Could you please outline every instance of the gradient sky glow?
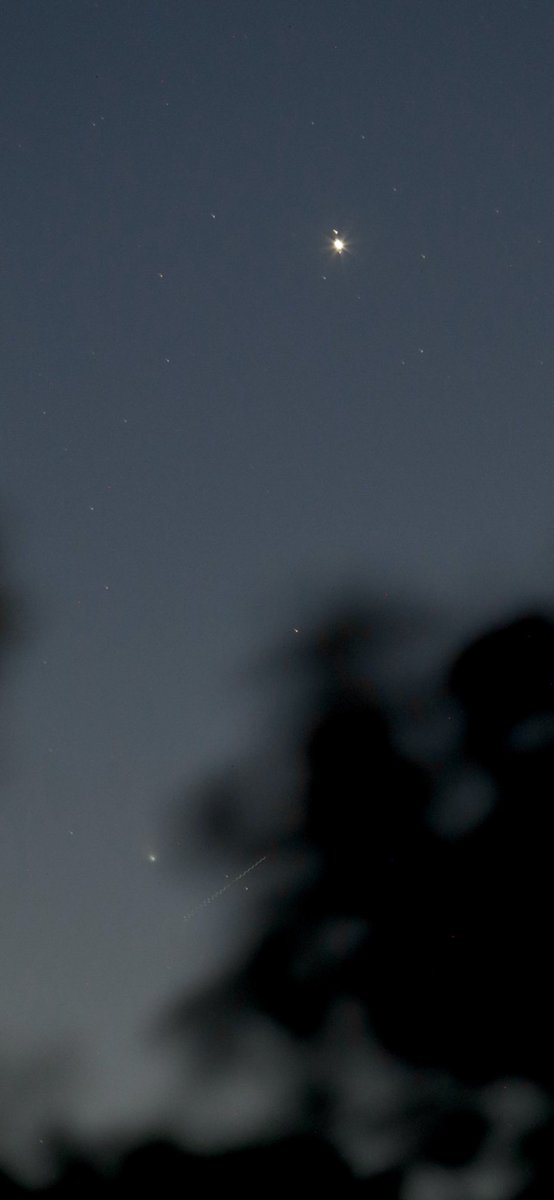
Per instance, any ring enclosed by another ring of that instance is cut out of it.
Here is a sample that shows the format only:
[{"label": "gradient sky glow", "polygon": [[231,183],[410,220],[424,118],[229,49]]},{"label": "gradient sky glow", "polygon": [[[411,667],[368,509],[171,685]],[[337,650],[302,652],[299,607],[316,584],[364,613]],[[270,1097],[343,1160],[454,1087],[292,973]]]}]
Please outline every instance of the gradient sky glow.
[{"label": "gradient sky glow", "polygon": [[161,0],[26,0],[3,5],[0,17],[2,465],[0,498],[6,581],[21,597],[21,641],[4,664],[2,761],[0,1066],[9,1081],[36,1054],[53,1054],[53,1077],[0,1140],[0,1161],[33,1159],[45,1114],[56,1110],[89,1132],[160,1109],[168,1068],[141,1044],[141,1031],[177,988],[233,952],[233,921],[261,885],[262,867],[216,911],[184,924],[183,915],[248,863],[172,873],[163,849],[164,804],[257,744],[259,694],[245,688],[240,676],[276,636],[282,643],[302,621],[304,587],[327,594],[352,576],[383,589],[412,591],[462,615],[551,594],[554,578],[554,418],[552,404],[552,5],[546,1],[278,0]]}]

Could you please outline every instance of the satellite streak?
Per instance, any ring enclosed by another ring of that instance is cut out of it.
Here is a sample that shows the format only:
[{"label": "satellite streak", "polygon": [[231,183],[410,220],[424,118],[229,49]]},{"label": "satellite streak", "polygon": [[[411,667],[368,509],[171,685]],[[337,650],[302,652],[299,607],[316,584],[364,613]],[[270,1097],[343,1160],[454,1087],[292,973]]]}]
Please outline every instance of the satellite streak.
[{"label": "satellite streak", "polygon": [[190,920],[197,912],[206,907],[223,894],[230,888],[241,880],[265,861],[268,856],[264,855],[246,869],[232,878],[229,882],[203,900],[188,913],[184,915],[184,921]]}]

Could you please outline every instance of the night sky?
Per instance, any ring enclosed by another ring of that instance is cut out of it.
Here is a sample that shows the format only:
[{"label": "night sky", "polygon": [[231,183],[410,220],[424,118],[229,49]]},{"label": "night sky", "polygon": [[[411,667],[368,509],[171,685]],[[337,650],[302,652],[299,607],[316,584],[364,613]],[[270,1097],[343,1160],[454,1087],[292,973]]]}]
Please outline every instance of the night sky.
[{"label": "night sky", "polygon": [[[92,1135],[123,1121],[133,1127],[165,1109],[172,1068],[142,1035],[177,990],[233,953],[235,924],[263,886],[263,868],[191,922],[182,917],[249,863],[191,860],[190,871],[177,870],[165,828],[167,805],[197,793],[202,781],[254,751],[265,735],[269,699],[249,675],[262,655],[303,635],[309,596],[329,600],[353,579],[379,594],[419,596],[461,629],[468,618],[550,596],[554,583],[552,362],[552,5],[546,0],[278,0],[49,0],[11,0],[0,14],[2,472],[0,502],[3,586],[14,594],[14,635],[2,662],[0,1101],[11,1098],[13,1123],[0,1134],[0,1156],[11,1163],[40,1162],[41,1128],[53,1116]],[[42,1062],[40,1089],[20,1084]]]}]

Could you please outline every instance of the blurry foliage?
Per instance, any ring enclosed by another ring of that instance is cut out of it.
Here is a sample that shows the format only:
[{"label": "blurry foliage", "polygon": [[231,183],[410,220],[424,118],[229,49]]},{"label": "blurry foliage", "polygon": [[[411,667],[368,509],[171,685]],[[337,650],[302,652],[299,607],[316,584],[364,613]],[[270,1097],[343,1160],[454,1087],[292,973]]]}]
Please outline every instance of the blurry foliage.
[{"label": "blurry foliage", "polygon": [[[275,819],[269,841],[259,841],[265,823],[245,802],[239,777],[216,780],[201,790],[195,843],[208,853],[213,842],[248,861],[263,853],[272,882],[259,905],[264,915],[246,941],[238,961],[195,994],[179,997],[160,1022],[155,1036],[172,1047],[183,1085],[209,1143],[210,1103],[232,1124],[241,1117],[240,1149],[202,1148],[180,1149],[164,1136],[120,1154],[111,1169],[95,1167],[85,1154],[52,1137],[61,1179],[41,1194],[54,1197],[119,1195],[140,1187],[174,1196],[193,1186],[283,1187],[295,1182],[385,1200],[440,1200],[452,1197],[526,1200],[549,1193],[552,1102],[550,927],[550,813],[554,767],[554,624],[543,614],[528,614],[476,637],[444,671],[442,698],[399,696],[398,705],[419,715],[441,704],[456,708],[458,739],[429,756],[408,752],[396,732],[394,711],[380,693],[384,649],[411,624],[357,604],[298,641],[297,665],[308,681],[306,704],[289,735],[290,758],[282,776],[296,780],[295,821]],[[469,796],[475,777],[486,782],[489,800],[447,831],[436,813],[455,781],[465,780]],[[264,808],[264,782],[260,772],[253,807]],[[0,1195],[18,1195],[20,1190],[5,1177]]]}]

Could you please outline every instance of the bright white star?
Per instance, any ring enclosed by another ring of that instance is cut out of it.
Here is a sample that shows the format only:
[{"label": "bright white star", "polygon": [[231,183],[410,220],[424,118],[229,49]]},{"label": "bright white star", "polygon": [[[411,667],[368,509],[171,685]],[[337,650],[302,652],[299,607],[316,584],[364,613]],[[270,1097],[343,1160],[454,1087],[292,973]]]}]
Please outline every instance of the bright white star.
[{"label": "bright white star", "polygon": [[336,255],[341,256],[345,253],[349,253],[349,243],[345,236],[340,234],[339,229],[332,229],[330,238],[328,240],[328,245],[331,251]]}]

